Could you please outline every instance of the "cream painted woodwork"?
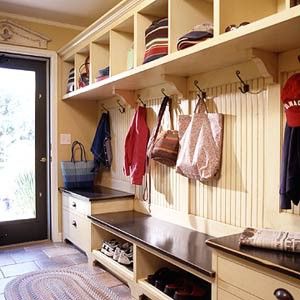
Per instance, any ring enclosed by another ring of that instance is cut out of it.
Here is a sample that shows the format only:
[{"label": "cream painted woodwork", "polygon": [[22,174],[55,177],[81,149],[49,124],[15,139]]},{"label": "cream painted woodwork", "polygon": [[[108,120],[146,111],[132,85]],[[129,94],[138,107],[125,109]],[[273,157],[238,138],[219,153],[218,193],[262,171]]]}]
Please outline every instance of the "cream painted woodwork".
[{"label": "cream painted woodwork", "polygon": [[[172,95],[175,103],[179,104],[185,114],[190,114],[193,110],[196,87],[192,83],[196,79],[209,96],[208,103],[211,110],[217,110],[225,115],[223,154],[220,179],[204,184],[190,180],[177,174],[173,169],[151,162],[151,207],[142,201],[145,185],[135,188],[137,198],[134,204],[136,210],[151,212],[155,216],[217,236],[238,232],[247,226],[299,231],[299,208],[294,206],[291,212],[281,212],[279,208],[279,185],[282,139],[282,112],[280,98],[280,84],[286,74],[297,71],[300,42],[298,34],[300,6],[291,8],[288,0],[247,1],[229,0],[202,1],[170,0],[131,1],[127,1],[118,13],[88,29],[59,51],[65,70],[73,65],[78,67],[89,54],[91,63],[91,85],[62,96],[65,112],[76,103],[81,120],[75,126],[82,123],[83,129],[74,131],[74,135],[91,143],[103,103],[110,112],[112,132],[113,165],[110,171],[102,171],[97,182],[106,186],[131,191],[130,179],[123,175],[124,140],[134,111],[130,108],[137,105],[137,93],[147,104],[147,117],[150,130],[154,124],[162,97],[160,89],[165,88],[167,94]],[[144,40],[145,29],[157,18],[169,16],[169,55],[151,63],[142,65],[145,47]],[[176,38],[193,27],[196,20],[208,22],[211,18],[214,24],[214,38],[182,51],[176,51]],[[98,69],[111,63],[111,77],[101,82],[93,83]],[[253,94],[242,94],[239,89],[240,85],[235,75],[235,70],[240,70],[242,78],[250,84]],[[126,52],[133,41],[134,47],[134,69],[126,70]],[[228,33],[224,33],[225,26],[250,20],[250,24]],[[120,113],[116,102],[118,98],[128,103],[125,114]],[[93,102],[91,115],[80,110],[86,108],[89,102]],[[64,122],[65,130],[73,131],[73,125],[68,126]],[[164,128],[168,127],[167,113],[164,119]],[[118,42],[121,51],[117,51]]]},{"label": "cream painted woodwork", "polygon": [[[131,290],[132,298],[137,300],[143,294],[154,300],[159,299],[164,300],[173,299],[168,296],[147,282],[146,279],[148,275],[153,273],[162,267],[170,267],[173,269],[181,269],[194,275],[206,282],[208,282],[214,285],[214,278],[209,277],[170,257],[161,253],[156,250],[133,239],[104,225],[92,221],[91,228],[92,250],[92,254],[89,258],[90,262],[97,261],[103,265],[122,280],[127,283]],[[121,242],[129,242],[133,244],[133,268],[130,269],[120,264],[112,259],[101,253],[100,249],[104,241],[114,238]],[[215,300],[212,296],[211,300]]]},{"label": "cream painted woodwork", "polygon": [[62,202],[63,202],[62,207],[63,235],[63,240],[67,239],[77,246],[82,250],[89,256],[91,255],[91,223],[87,216],[92,214],[113,212],[120,211],[127,211],[133,209],[133,199],[128,198],[124,198],[108,200],[90,201],[74,197],[64,192],[63,191]]},{"label": "cream painted woodwork", "polygon": [[294,299],[300,299],[300,281],[293,278],[255,263],[251,263],[245,259],[241,259],[218,250],[213,250],[213,259],[215,263],[216,278],[215,285],[217,296],[217,300],[237,299],[248,300],[259,300],[257,299],[271,300],[275,299],[274,292],[276,289],[281,288],[287,290],[292,295]]}]

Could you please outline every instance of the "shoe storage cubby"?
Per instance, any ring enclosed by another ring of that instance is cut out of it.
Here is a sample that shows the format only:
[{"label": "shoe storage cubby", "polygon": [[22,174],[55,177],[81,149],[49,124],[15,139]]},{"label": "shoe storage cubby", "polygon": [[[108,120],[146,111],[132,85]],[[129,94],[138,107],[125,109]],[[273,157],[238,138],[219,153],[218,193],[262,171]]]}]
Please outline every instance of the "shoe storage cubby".
[{"label": "shoe storage cubby", "polygon": [[[263,18],[278,13],[286,8],[286,0],[242,0],[244,1],[236,0],[222,0],[218,3],[220,3],[220,33],[224,33],[228,26],[233,25],[238,26],[244,22],[248,22],[252,23]],[[240,29],[244,26],[242,26],[236,29]]]},{"label": "shoe storage cubby", "polygon": [[[186,294],[191,293],[194,285],[195,287],[194,293],[196,293],[196,286],[199,294],[199,289],[205,290],[205,296],[196,298],[191,298],[187,295],[183,298],[179,299],[200,299],[211,300],[211,284],[192,274],[180,268],[175,264],[169,262],[164,259],[137,246],[136,251],[136,276],[138,283],[139,283],[144,294],[151,299],[174,299],[174,295],[175,291],[181,291],[185,290]],[[173,288],[173,292],[169,291],[171,286]],[[167,292],[172,293],[172,295],[168,295]]]},{"label": "shoe storage cubby", "polygon": [[[135,15],[136,20],[135,21],[136,26],[135,27],[136,32],[137,58],[137,65],[142,65],[144,60],[144,56],[146,47],[145,42],[145,32],[147,28],[151,25],[153,21],[168,17],[168,0],[157,0],[159,1],[154,1],[149,5],[138,11]],[[169,32],[168,35],[169,37]]]},{"label": "shoe storage cubby", "polygon": [[109,67],[110,63],[110,38],[109,33],[106,33],[92,42],[91,41],[90,48],[90,83],[92,83],[96,82],[96,78],[100,75],[98,70],[101,70],[107,67]]},{"label": "shoe storage cubby", "polygon": [[[214,6],[213,5],[213,1],[207,0],[170,0],[170,17],[169,23],[170,39],[170,52],[177,52],[177,42],[179,38],[191,31],[197,25],[205,23],[209,23],[214,24],[213,15]],[[180,20],[180,22],[177,21]]]},{"label": "shoe storage cubby", "polygon": [[128,19],[122,23],[113,28],[110,32],[110,58],[111,76],[116,75],[124,71],[126,71],[131,68],[128,65],[128,59],[129,51],[132,51],[134,47],[134,18],[133,16]]},{"label": "shoe storage cubby", "polygon": [[[107,241],[116,240],[122,244],[127,242],[126,240],[119,236],[112,233],[93,224],[92,225],[92,230],[91,234],[92,240],[92,254],[95,259],[104,266],[123,279],[130,282],[134,280],[134,275],[133,271],[135,262],[130,266],[126,266],[119,263],[112,258],[102,253],[101,250],[103,243]],[[135,248],[132,249],[135,251]]]},{"label": "shoe storage cubby", "polygon": [[[86,73],[86,69],[85,65],[87,61],[88,63],[88,69],[89,67],[89,62],[90,56],[89,45],[87,45],[87,46],[83,48],[78,52],[75,55],[75,65],[74,63],[75,71],[75,89],[79,89],[80,88],[79,83],[80,76],[84,76],[85,71]],[[87,75],[90,77],[90,74]]]}]

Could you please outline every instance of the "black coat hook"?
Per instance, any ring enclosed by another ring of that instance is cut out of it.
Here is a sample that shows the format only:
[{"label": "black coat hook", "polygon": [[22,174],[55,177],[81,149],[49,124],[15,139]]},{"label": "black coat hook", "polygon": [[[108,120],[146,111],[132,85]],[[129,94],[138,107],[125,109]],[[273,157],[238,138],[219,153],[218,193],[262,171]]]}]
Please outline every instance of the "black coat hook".
[{"label": "black coat hook", "polygon": [[298,58],[297,56],[298,59],[299,64],[300,62],[300,55],[298,55]]},{"label": "black coat hook", "polygon": [[200,88],[198,84],[198,80],[194,80],[194,84],[196,88],[197,88],[199,93],[201,93],[201,97],[202,99],[206,99],[207,95],[205,91]]},{"label": "black coat hook", "polygon": [[236,75],[240,81],[242,85],[242,87],[239,87],[239,88],[241,92],[242,93],[244,94],[250,91],[250,87],[248,83],[247,85],[240,76],[240,72],[238,69],[236,72]]},{"label": "black coat hook", "polygon": [[105,104],[101,104],[102,109],[107,113],[109,112],[104,105]]},{"label": "black coat hook", "polygon": [[125,108],[120,102],[120,100],[117,100],[117,104],[119,105],[119,109],[120,113],[125,113]]},{"label": "black coat hook", "polygon": [[146,107],[146,103],[142,101],[141,97],[138,93],[137,97],[138,95],[138,99],[144,107]]},{"label": "black coat hook", "polygon": [[165,93],[165,89],[163,87],[161,90],[162,94],[166,97],[170,97]]}]

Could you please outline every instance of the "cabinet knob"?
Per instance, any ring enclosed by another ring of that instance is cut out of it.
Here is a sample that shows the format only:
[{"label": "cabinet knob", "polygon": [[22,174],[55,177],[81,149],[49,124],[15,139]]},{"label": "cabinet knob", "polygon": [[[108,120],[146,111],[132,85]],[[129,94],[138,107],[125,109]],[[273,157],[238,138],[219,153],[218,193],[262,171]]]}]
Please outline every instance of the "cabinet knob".
[{"label": "cabinet knob", "polygon": [[286,290],[282,288],[278,288],[280,289],[276,289],[274,292],[275,297],[279,300],[294,300],[293,296]]},{"label": "cabinet knob", "polygon": [[76,227],[77,227],[77,224],[75,220],[73,220],[72,223],[73,226]]},{"label": "cabinet knob", "polygon": [[72,207],[76,208],[76,203],[74,201],[72,204]]}]

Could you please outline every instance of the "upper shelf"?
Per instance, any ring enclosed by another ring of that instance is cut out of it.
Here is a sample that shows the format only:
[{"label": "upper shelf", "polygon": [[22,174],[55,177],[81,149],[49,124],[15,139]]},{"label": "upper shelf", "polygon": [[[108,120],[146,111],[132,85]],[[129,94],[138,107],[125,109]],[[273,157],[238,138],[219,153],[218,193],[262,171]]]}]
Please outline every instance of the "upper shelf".
[{"label": "upper shelf", "polygon": [[300,7],[297,6],[257,21],[233,31],[222,34],[214,38],[207,40],[187,49],[172,53],[155,61],[142,65],[136,67],[132,69],[113,76],[102,81],[90,84],[90,85],[65,95],[62,99],[67,100],[83,99],[88,100],[99,100],[108,98],[112,96],[114,90],[138,90],[163,83],[167,81],[164,75],[168,75],[186,77],[219,69],[254,59],[262,53],[279,53],[294,49],[300,48],[300,37],[299,33],[300,23]]}]

